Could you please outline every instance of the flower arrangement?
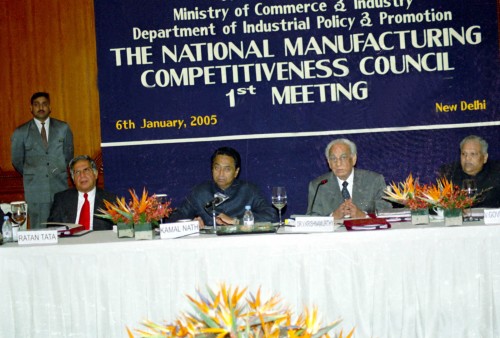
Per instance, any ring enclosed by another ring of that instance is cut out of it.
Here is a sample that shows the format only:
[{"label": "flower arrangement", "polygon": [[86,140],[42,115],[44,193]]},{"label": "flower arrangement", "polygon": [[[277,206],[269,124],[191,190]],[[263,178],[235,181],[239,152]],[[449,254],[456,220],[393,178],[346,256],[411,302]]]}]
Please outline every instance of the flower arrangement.
[{"label": "flower arrangement", "polygon": [[[184,313],[172,324],[161,325],[147,320],[142,323],[149,331],[135,329],[136,336],[128,327],[127,330],[129,338],[138,337],[215,337],[219,338],[228,337],[256,338],[261,337],[305,337],[310,338],[329,337],[328,332],[334,327],[339,324],[341,320],[337,320],[323,327],[318,319],[317,307],[312,310],[307,309],[294,320],[292,320],[292,313],[290,309],[280,306],[281,298],[276,294],[266,301],[261,301],[260,287],[255,297],[252,293],[244,302],[240,301],[246,292],[247,288],[241,290],[237,287],[233,290],[222,284],[217,294],[208,287],[208,298],[197,291],[199,299],[187,295],[195,313]],[[353,328],[344,338],[351,338],[354,332]],[[342,332],[336,337],[343,338]]]},{"label": "flower arrangement", "polygon": [[434,205],[443,209],[462,209],[470,208],[475,202],[478,195],[470,197],[467,192],[461,189],[446,178],[438,178],[435,185],[430,185],[423,194],[422,199],[432,205]]},{"label": "flower arrangement", "polygon": [[398,203],[408,207],[412,210],[423,209],[427,209],[429,206],[429,202],[423,199],[423,193],[429,188],[425,185],[419,185],[418,179],[414,179],[411,173],[406,179],[406,180],[397,184],[393,182],[383,192],[387,195],[382,197],[390,201]]},{"label": "flower arrangement", "polygon": [[142,223],[151,223],[154,225],[158,225],[159,220],[169,217],[173,210],[170,206],[171,202],[170,200],[162,203],[156,198],[156,195],[149,196],[145,188],[144,188],[141,198],[139,199],[134,189],[128,189],[132,199],[127,203],[124,197],[120,198],[118,196],[115,203],[104,200],[105,209],[100,208],[97,210],[101,213],[96,216],[111,220],[114,224],[121,223],[135,224]]}]

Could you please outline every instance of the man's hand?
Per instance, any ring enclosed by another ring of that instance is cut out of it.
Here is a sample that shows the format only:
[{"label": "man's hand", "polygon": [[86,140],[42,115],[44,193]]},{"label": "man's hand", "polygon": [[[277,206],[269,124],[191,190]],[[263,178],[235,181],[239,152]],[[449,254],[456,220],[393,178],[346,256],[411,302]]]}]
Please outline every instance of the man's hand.
[{"label": "man's hand", "polygon": [[199,225],[199,228],[202,229],[205,227],[205,224],[202,218],[198,216],[193,219],[194,220],[198,221]]},{"label": "man's hand", "polygon": [[219,225],[233,225],[236,223],[236,219],[227,215],[223,213],[220,213],[216,218],[216,223]]},{"label": "man's hand", "polygon": [[347,218],[362,218],[366,216],[367,215],[352,202],[352,199],[347,199],[340,205],[338,209],[333,212],[333,214],[334,218],[338,219]]}]

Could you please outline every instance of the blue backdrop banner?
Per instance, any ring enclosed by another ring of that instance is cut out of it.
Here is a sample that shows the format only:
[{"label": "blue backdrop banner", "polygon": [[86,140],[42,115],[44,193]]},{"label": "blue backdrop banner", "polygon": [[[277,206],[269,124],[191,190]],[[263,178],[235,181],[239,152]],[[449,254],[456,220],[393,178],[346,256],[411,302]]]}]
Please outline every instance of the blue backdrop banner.
[{"label": "blue backdrop banner", "polygon": [[[382,172],[388,181],[403,178],[410,172],[432,180],[440,164],[458,159],[458,144],[461,138],[472,133],[481,135],[494,145],[499,142],[499,62],[497,5],[495,0],[447,1],[382,0],[326,1],[277,1],[255,2],[235,1],[95,0],[95,8],[102,137],[107,188],[121,194],[131,187],[169,193],[177,205],[193,184],[210,178],[210,153],[221,145],[234,145],[243,155],[242,177],[257,182],[267,193],[274,184],[288,186],[291,212],[305,212],[307,197],[307,182],[328,169],[323,153],[324,147],[333,137],[349,137],[358,143],[360,153],[357,166]],[[490,159],[500,158],[497,147],[491,147]]]}]

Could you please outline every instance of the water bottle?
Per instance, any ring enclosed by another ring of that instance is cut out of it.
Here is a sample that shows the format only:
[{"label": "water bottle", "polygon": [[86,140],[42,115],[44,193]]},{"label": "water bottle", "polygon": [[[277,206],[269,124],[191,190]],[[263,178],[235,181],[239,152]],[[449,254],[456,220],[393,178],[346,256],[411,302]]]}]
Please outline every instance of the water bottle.
[{"label": "water bottle", "polygon": [[10,221],[9,216],[4,216],[4,222],[2,227],[3,241],[4,243],[8,242],[12,242],[13,238],[12,229],[12,224]]},{"label": "water bottle", "polygon": [[243,217],[243,224],[246,226],[253,226],[254,224],[254,218],[253,214],[251,210],[251,206],[250,205],[246,205],[245,207],[245,211]]}]

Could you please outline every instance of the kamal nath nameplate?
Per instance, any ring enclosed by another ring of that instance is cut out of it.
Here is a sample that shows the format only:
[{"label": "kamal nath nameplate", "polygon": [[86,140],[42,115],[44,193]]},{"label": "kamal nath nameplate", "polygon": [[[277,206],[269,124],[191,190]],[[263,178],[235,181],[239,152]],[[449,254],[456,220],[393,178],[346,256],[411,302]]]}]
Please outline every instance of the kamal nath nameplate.
[{"label": "kamal nath nameplate", "polygon": [[58,244],[58,230],[33,230],[31,231],[18,231],[18,245],[31,245],[52,244]]},{"label": "kamal nath nameplate", "polygon": [[334,218],[329,216],[325,217],[319,216],[297,216],[295,219],[295,227],[286,230],[293,232],[295,231],[300,232],[334,232],[335,228]]},{"label": "kamal nath nameplate", "polygon": [[164,224],[160,224],[160,239],[170,239],[188,236],[190,235],[199,234],[199,221],[189,221],[187,222],[180,222]]}]

